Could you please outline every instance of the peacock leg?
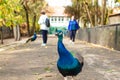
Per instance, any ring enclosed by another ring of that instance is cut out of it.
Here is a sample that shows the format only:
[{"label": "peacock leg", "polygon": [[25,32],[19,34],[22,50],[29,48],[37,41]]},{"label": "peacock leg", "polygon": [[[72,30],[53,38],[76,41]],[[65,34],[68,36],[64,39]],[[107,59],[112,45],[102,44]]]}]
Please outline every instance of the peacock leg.
[{"label": "peacock leg", "polygon": [[67,77],[64,77],[64,80],[67,80]]}]

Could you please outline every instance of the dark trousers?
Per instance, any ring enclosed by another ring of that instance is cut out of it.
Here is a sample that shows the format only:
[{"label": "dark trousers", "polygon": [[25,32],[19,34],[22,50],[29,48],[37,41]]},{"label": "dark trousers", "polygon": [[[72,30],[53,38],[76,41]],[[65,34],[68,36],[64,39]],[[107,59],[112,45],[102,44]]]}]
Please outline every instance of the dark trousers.
[{"label": "dark trousers", "polygon": [[48,31],[46,30],[40,30],[42,31],[42,35],[43,43],[47,43],[47,37]]},{"label": "dark trousers", "polygon": [[74,43],[75,40],[76,32],[76,30],[71,30],[70,33],[70,41],[71,39]]}]

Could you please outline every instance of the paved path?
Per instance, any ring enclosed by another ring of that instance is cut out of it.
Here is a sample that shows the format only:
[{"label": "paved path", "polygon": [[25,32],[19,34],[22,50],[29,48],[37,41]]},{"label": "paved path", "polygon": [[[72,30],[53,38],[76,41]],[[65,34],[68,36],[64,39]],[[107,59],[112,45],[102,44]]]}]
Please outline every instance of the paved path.
[{"label": "paved path", "polygon": [[[10,41],[11,43],[1,46],[0,47],[0,80],[63,80],[63,77],[59,73],[56,66],[56,62],[58,58],[57,49],[57,38],[52,36],[50,36],[48,40],[48,44],[47,47],[42,47],[40,46],[42,41],[40,37],[34,42],[28,43],[29,44],[24,44],[24,43],[26,39],[22,39],[22,41],[21,41],[13,42],[15,41],[11,39]],[[108,49],[94,45],[82,42],[78,40],[76,42],[74,45],[69,44],[69,40],[68,38],[64,38],[64,41],[63,41],[66,47],[67,48],[72,51],[77,52],[78,52],[83,56],[85,60],[85,64],[83,70],[79,75],[75,77],[75,80],[120,80],[120,52]]]}]

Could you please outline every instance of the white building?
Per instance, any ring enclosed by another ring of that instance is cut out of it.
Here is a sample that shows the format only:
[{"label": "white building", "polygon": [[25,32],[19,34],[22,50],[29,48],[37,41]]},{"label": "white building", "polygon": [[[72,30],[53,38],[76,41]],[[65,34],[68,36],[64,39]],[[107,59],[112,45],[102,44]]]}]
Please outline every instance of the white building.
[{"label": "white building", "polygon": [[67,28],[70,18],[64,13],[65,8],[61,6],[54,6],[53,8],[52,6],[53,12],[53,13],[49,15],[51,26],[52,27],[63,27]]},{"label": "white building", "polygon": [[115,0],[105,0],[107,1],[106,4],[108,7],[114,8],[115,2]]},{"label": "white building", "polygon": [[66,29],[67,30],[70,18],[67,14],[64,13],[65,8],[62,6],[49,6],[49,8],[47,8],[48,12],[47,15],[49,16],[50,22],[50,31],[49,29],[50,34],[54,34],[56,30],[57,29],[61,30],[66,33]]},{"label": "white building", "polygon": [[50,16],[50,19],[51,27],[67,27],[68,25],[69,18],[67,16],[63,16],[59,15],[57,16]]},{"label": "white building", "polygon": [[[112,8],[114,8],[115,2],[115,0],[106,0],[106,6]],[[102,6],[102,1],[104,0],[98,0],[99,5]]]}]

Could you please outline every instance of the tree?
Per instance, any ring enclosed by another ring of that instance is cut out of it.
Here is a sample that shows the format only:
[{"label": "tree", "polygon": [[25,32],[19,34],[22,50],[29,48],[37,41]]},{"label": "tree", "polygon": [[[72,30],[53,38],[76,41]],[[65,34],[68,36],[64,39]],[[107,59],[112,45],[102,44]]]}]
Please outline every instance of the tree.
[{"label": "tree", "polygon": [[95,16],[94,20],[95,22],[95,26],[98,26],[98,10],[99,12],[98,7],[99,9],[98,4],[98,0],[93,0],[93,3],[95,4],[93,4],[95,12]]},{"label": "tree", "polygon": [[[73,3],[72,6],[69,6],[65,7],[65,13],[69,14],[70,15],[75,15],[77,19],[84,19],[85,20],[84,22],[86,23],[89,21],[90,23],[91,21],[92,27],[94,25],[92,19],[92,17],[90,13],[90,8],[89,3],[91,3],[91,0],[86,0],[88,1],[84,0],[72,0]],[[88,18],[89,20],[86,20]],[[87,21],[87,22],[85,22],[85,21]],[[87,15],[86,16],[86,14],[87,14]],[[80,18],[81,17],[83,18]],[[85,17],[86,17],[86,18],[85,19]]]},{"label": "tree", "polygon": [[26,16],[26,20],[27,26],[28,36],[30,36],[30,29],[29,22],[29,18],[28,9],[29,11],[28,2],[30,0],[20,0],[20,1],[23,6],[24,11],[25,9]]},{"label": "tree", "polygon": [[[102,7],[98,5],[98,4],[98,0],[72,0],[72,6],[69,6],[65,7],[65,13],[69,14],[70,15],[75,14],[76,15],[80,15],[76,17],[80,18],[81,21],[85,23],[82,23],[85,25],[89,23],[90,23],[92,27],[100,25],[104,25],[107,24],[108,14],[108,9],[106,7],[106,0],[104,0],[103,6],[105,7]],[[75,10],[77,9],[77,6],[79,6],[79,10]]]},{"label": "tree", "polygon": [[115,0],[115,2],[120,2],[120,0]]},{"label": "tree", "polygon": [[103,5],[102,9],[101,22],[102,25],[105,25],[105,21],[106,17],[105,19],[106,9],[106,0],[102,0],[102,7]]},{"label": "tree", "polygon": [[81,0],[72,0],[72,4],[73,2],[72,6],[66,6],[65,9],[65,14],[66,12],[69,16],[74,15],[75,15],[75,18],[79,20],[80,16],[80,11],[81,13],[80,9],[81,11],[81,5],[79,4],[83,1]]},{"label": "tree", "polygon": [[[1,0],[0,5],[0,11],[1,9],[0,14],[0,26],[2,27],[7,26],[11,26],[11,25],[15,26],[21,22],[22,20],[22,18],[19,14],[19,13],[21,9],[21,7],[19,3],[19,0]],[[1,36],[4,36],[2,34],[1,34]],[[0,37],[2,38],[4,37],[2,37]],[[4,39],[0,39],[2,40]]]},{"label": "tree", "polygon": [[[36,27],[35,22],[36,24],[36,18],[40,12],[40,10],[44,8],[45,6],[46,8],[46,5],[45,0],[22,0],[20,1],[23,6],[24,9],[26,14],[26,20],[28,28],[27,27],[28,31],[28,32],[29,37],[32,33],[33,35],[33,31],[34,32]],[[32,22],[32,27],[30,30],[30,24]],[[29,16],[30,14],[30,18]],[[31,20],[32,20],[33,21],[31,21]]]},{"label": "tree", "polygon": [[30,11],[28,12],[30,12],[30,16],[32,16],[31,19],[32,17],[31,21],[32,19],[31,23],[32,21],[31,34],[33,34],[36,30],[36,24],[35,26],[37,19],[37,17],[40,18],[38,17],[40,13],[40,10],[45,9],[47,5],[47,3],[43,0],[34,0],[32,1],[31,1],[28,3]]},{"label": "tree", "polygon": [[90,13],[90,11],[88,7],[88,3],[86,2],[84,2],[85,9],[88,15],[90,21],[92,25],[93,28],[94,25],[92,19],[92,17]]}]

